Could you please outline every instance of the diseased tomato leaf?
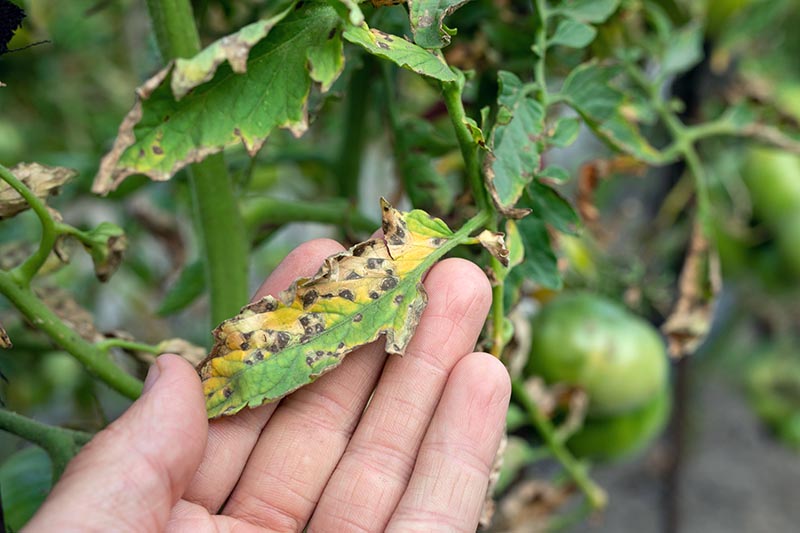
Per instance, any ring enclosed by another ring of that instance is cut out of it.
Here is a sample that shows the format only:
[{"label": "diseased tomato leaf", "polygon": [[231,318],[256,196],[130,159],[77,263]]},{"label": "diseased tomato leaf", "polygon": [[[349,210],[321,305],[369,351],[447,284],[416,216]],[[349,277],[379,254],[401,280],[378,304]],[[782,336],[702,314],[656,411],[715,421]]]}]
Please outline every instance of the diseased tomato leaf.
[{"label": "diseased tomato leaf", "polygon": [[317,274],[310,278],[300,278],[276,298],[268,296],[245,307],[240,314],[222,323],[214,332],[216,342],[209,356],[199,366],[209,418],[234,414],[246,406],[253,407],[276,400],[309,383],[340,364],[346,354],[384,335],[386,352],[403,355],[428,300],[420,279],[432,264],[459,242],[445,223],[420,210],[401,213],[382,200],[384,238],[371,239],[356,245],[349,250],[327,258]]}]

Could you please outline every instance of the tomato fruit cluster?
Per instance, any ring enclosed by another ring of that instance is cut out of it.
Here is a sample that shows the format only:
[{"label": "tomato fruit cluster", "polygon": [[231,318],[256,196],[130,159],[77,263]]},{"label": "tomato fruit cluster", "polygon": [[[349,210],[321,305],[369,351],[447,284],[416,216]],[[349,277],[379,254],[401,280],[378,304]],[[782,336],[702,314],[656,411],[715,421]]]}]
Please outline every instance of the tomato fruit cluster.
[{"label": "tomato fruit cluster", "polygon": [[614,302],[588,292],[564,293],[546,304],[534,319],[532,326],[532,348],[526,371],[527,375],[541,376],[547,383],[562,383],[582,388],[590,398],[584,427],[567,442],[580,455],[602,458],[610,458],[634,451],[647,442],[663,428],[667,418],[670,404],[667,357],[661,337],[651,325]]}]

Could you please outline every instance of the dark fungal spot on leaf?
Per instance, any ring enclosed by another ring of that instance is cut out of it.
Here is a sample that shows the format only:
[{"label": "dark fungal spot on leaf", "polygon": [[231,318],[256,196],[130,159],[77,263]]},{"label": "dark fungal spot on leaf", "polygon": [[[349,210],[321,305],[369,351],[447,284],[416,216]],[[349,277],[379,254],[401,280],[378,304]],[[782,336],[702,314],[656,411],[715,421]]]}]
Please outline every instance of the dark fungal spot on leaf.
[{"label": "dark fungal spot on leaf", "polygon": [[302,315],[299,319],[300,324],[305,327],[306,326],[311,322],[311,316],[309,315]]},{"label": "dark fungal spot on leaf", "polygon": [[381,49],[388,50],[391,48],[390,45],[385,42],[379,40],[378,42],[377,40],[377,44]]},{"label": "dark fungal spot on leaf", "polygon": [[369,258],[367,261],[367,268],[370,269],[378,269],[383,265],[384,261],[384,259],[378,258]]},{"label": "dark fungal spot on leaf", "polygon": [[359,322],[363,319],[363,315],[361,313],[357,313],[353,318],[353,322]]},{"label": "dark fungal spot on leaf", "polygon": [[311,356],[307,356],[306,359],[306,363],[308,366],[312,366],[314,362],[314,360]]},{"label": "dark fungal spot on leaf", "polygon": [[233,393],[232,389],[228,388],[224,388],[223,391],[223,395],[227,400]]},{"label": "dark fungal spot on leaf", "polygon": [[256,350],[253,356],[255,360],[260,361],[261,361],[264,359],[264,355],[262,351],[260,350]]},{"label": "dark fungal spot on leaf", "polygon": [[396,304],[400,304],[402,303],[404,299],[404,295],[400,294],[399,294],[395,296],[394,301]]},{"label": "dark fungal spot on leaf", "polygon": [[314,325],[314,330],[316,333],[320,333],[324,331],[325,329],[324,325],[322,323],[318,323]]},{"label": "dark fungal spot on leaf", "polygon": [[277,334],[277,338],[276,345],[280,351],[285,348],[289,342],[291,338],[289,334],[282,331]]},{"label": "dark fungal spot on leaf", "polygon": [[355,297],[354,293],[350,290],[346,289],[339,292],[339,296],[352,302],[355,301]]},{"label": "dark fungal spot on leaf", "polygon": [[303,307],[306,308],[314,304],[318,297],[317,291],[313,290],[308,290],[304,295],[302,299]]},{"label": "dark fungal spot on leaf", "polygon": [[159,146],[156,145],[152,146],[152,152],[157,155],[163,155],[164,153],[163,149]]},{"label": "dark fungal spot on leaf", "polygon": [[247,341],[240,343],[239,349],[244,350],[248,350],[250,346],[249,342],[245,342]]},{"label": "dark fungal spot on leaf", "polygon": [[251,366],[255,363],[253,361],[249,359],[245,359],[244,362],[247,366]]},{"label": "dark fungal spot on leaf", "polygon": [[380,295],[375,291],[370,291],[369,294],[369,298],[374,300],[378,299]]},{"label": "dark fungal spot on leaf", "polygon": [[338,350],[340,350],[344,348],[345,347],[345,343],[344,342],[340,342],[337,347]]},{"label": "dark fungal spot on leaf", "polygon": [[308,335],[310,335],[314,333],[314,327],[310,326],[306,326],[308,327],[305,327],[304,332]]},{"label": "dark fungal spot on leaf", "polygon": [[311,336],[309,335],[304,335],[300,337],[299,342],[300,344],[304,344],[308,342],[311,338]]},{"label": "dark fungal spot on leaf", "polygon": [[387,277],[382,281],[381,286],[380,286],[382,290],[387,291],[392,289],[396,287],[398,283],[398,282],[397,278],[391,277]]},{"label": "dark fungal spot on leaf", "polygon": [[431,242],[432,242],[433,245],[438,246],[441,244],[443,239],[436,237],[437,238],[433,238]]},{"label": "dark fungal spot on leaf", "polygon": [[348,280],[353,280],[362,279],[362,276],[356,272],[354,271],[350,271],[352,272],[349,272],[345,279]]},{"label": "dark fungal spot on leaf", "polygon": [[138,154],[139,158],[143,158],[146,155],[144,149],[140,148],[138,152]]},{"label": "dark fungal spot on leaf", "polygon": [[352,255],[356,257],[361,257],[364,253],[369,247],[369,242],[364,242],[356,245],[352,250]]},{"label": "dark fungal spot on leaf", "polygon": [[404,244],[404,239],[401,237],[396,233],[395,233],[390,236],[389,240],[391,244],[398,245],[398,246]]},{"label": "dark fungal spot on leaf", "polygon": [[333,39],[336,34],[336,28],[332,28],[329,33],[327,39],[328,40],[329,40]]}]

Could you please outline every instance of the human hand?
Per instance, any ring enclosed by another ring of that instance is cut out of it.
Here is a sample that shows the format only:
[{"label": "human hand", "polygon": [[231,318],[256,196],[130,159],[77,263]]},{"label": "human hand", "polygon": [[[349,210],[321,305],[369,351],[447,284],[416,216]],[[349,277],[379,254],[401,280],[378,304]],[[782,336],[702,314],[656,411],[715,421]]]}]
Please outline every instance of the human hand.
[{"label": "human hand", "polygon": [[[505,366],[489,354],[471,353],[491,303],[489,282],[479,268],[465,260],[447,259],[433,267],[424,282],[430,301],[404,357],[386,356],[381,340],[350,353],[339,368],[280,401],[207,422],[199,377],[189,364],[175,355],[161,356],[148,374],[143,395],[121,417],[93,438],[69,466],[25,531],[182,531],[201,532],[300,531],[307,526],[309,532],[378,531],[475,531],[484,499],[491,467],[502,433],[511,389]],[[286,258],[258,291],[256,298],[284,290],[296,277],[313,275],[323,258],[342,250],[339,244],[329,240],[314,240],[300,246]]]}]

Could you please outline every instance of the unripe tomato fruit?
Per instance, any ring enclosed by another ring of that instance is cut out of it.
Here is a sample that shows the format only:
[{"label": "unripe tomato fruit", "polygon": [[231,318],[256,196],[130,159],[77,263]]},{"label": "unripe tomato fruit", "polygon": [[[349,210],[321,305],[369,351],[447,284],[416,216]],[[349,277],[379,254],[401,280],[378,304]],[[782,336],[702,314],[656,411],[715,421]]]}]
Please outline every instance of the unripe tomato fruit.
[{"label": "unripe tomato fruit", "polygon": [[559,296],[546,304],[534,319],[532,325],[532,346],[526,369],[527,374],[541,376],[547,383],[564,383],[580,387],[589,394],[589,416],[618,414],[634,410],[646,404],[664,389],[668,379],[667,358],[661,337],[651,325],[610,300],[587,293],[567,293]]},{"label": "unripe tomato fruit", "polygon": [[567,440],[567,446],[575,456],[604,461],[618,459],[631,455],[642,450],[662,432],[668,422],[671,405],[671,395],[669,386],[665,388],[642,407],[628,413],[596,418],[587,418],[579,431]]}]

